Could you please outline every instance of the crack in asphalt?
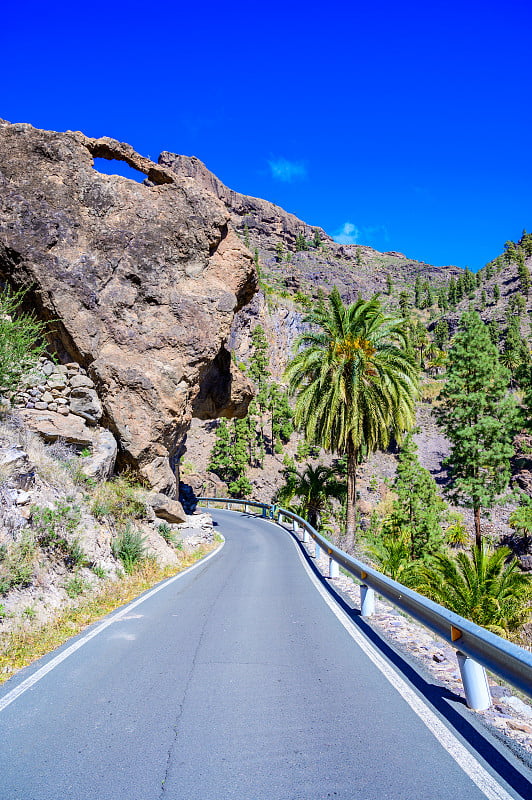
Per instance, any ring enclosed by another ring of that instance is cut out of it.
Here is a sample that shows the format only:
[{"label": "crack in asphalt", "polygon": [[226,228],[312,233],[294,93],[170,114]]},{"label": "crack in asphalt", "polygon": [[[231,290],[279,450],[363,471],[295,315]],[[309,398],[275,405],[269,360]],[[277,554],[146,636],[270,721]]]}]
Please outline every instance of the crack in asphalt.
[{"label": "crack in asphalt", "polygon": [[194,653],[189,673],[186,680],[182,699],[178,707],[177,713],[173,727],[174,735],[168,750],[166,766],[163,778],[161,784],[161,791],[157,800],[164,800],[167,788],[167,780],[172,766],[174,762],[174,754],[177,743],[179,732],[180,721],[183,714],[190,686],[198,661],[198,656],[204,637],[207,624],[220,596],[230,582],[233,574],[236,570],[238,565],[235,565],[226,577],[217,593],[206,612],[205,617]]}]

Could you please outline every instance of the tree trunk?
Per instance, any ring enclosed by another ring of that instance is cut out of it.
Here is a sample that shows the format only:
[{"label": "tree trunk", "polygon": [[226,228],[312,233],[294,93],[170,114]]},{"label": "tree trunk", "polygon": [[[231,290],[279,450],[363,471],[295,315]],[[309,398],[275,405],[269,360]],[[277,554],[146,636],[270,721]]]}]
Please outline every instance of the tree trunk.
[{"label": "tree trunk", "polygon": [[475,543],[477,548],[480,549],[482,545],[480,523],[480,506],[474,508],[475,535]]},{"label": "tree trunk", "polygon": [[356,472],[358,451],[350,441],[347,450],[347,497],[346,520],[346,537],[348,545],[354,545],[355,541],[356,513]]}]

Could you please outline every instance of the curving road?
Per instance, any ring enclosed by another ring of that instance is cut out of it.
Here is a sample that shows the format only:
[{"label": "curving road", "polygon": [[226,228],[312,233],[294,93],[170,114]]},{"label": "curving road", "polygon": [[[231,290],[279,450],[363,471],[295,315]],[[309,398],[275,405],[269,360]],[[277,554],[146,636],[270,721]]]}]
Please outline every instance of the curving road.
[{"label": "curving road", "polygon": [[[214,516],[227,542],[220,552],[112,619],[86,642],[86,633],[73,641],[83,645],[68,656],[68,644],[0,687],[0,800],[342,800],[486,800],[532,797],[529,772],[476,729],[471,715],[441,700],[439,709],[412,708],[410,694],[380,653],[384,668],[352,638],[365,623],[339,619],[317,589],[290,534],[271,523],[232,512],[215,511]],[[440,733],[446,710],[458,723],[461,734]],[[25,691],[23,681],[35,680],[44,666],[54,667]]]}]

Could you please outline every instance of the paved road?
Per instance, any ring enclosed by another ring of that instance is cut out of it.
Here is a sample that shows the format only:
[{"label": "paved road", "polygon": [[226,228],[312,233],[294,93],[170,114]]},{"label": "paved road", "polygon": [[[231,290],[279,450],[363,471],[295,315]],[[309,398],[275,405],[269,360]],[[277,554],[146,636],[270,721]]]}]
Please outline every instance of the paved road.
[{"label": "paved road", "polygon": [[[515,773],[518,791],[489,782],[482,792],[341,625],[310,580],[291,536],[268,522],[221,510],[214,515],[227,542],[219,553],[118,618],[0,712],[0,800],[302,800],[445,800],[527,797],[526,780]],[[47,662],[50,656],[3,685],[0,700]],[[511,778],[514,766],[502,759]]]}]

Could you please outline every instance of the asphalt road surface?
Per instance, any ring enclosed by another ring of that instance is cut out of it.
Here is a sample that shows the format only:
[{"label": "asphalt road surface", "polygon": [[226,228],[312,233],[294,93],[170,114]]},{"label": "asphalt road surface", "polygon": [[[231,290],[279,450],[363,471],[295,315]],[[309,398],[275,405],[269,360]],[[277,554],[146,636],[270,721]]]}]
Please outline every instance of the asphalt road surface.
[{"label": "asphalt road surface", "polygon": [[[215,511],[213,515],[227,541],[218,553],[124,612],[97,633],[98,624],[73,641],[82,645],[71,654],[67,645],[17,675],[0,688],[0,800],[270,800],[466,800],[532,798],[530,773],[501,748],[478,733],[463,709],[448,711],[458,722],[459,734],[435,735],[431,719],[445,717],[445,706],[428,711],[428,720],[375,664],[349,632],[349,624],[364,629],[363,620],[343,625],[317,589],[290,534],[271,523],[233,512]],[[50,671],[23,691],[41,672],[44,666]]]}]

